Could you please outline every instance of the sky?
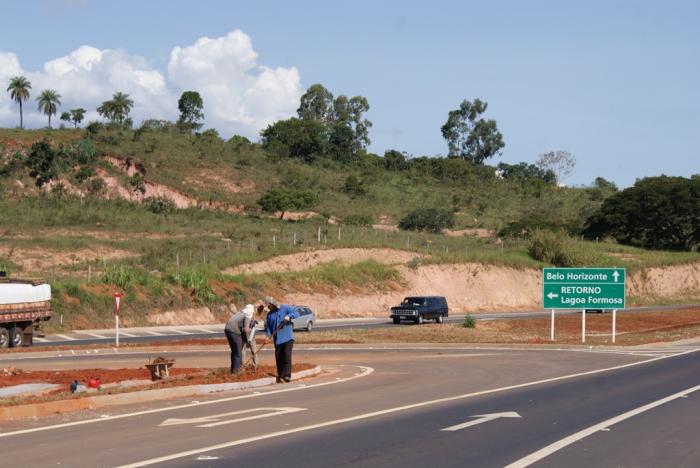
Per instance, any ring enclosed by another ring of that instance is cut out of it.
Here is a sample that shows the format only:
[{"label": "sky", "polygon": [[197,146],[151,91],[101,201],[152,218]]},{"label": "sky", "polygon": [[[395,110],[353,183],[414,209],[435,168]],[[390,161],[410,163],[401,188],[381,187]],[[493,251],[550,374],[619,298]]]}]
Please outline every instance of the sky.
[{"label": "sky", "polygon": [[[128,92],[136,102],[132,114],[137,125],[145,118],[176,119],[179,93],[193,88],[204,98],[206,127],[216,128],[225,138],[237,133],[255,140],[268,123],[295,115],[300,95],[312,84],[321,83],[335,94],[367,96],[371,108],[367,115],[372,122],[370,151],[380,154],[392,148],[417,156],[445,155],[448,149],[440,131],[449,111],[457,108],[463,99],[488,101],[486,117],[495,119],[506,143],[503,153],[487,163],[534,163],[542,152],[568,150],[576,160],[576,168],[565,181],[568,185],[589,185],[598,175],[627,188],[638,178],[663,174],[685,176],[700,173],[700,27],[700,2],[692,1],[473,1],[268,1],[167,1],[27,0],[3,2],[0,32],[0,83],[4,92],[11,76],[23,73],[33,84],[33,95],[25,107],[25,126],[36,128],[46,126],[45,117],[36,111],[35,97],[43,88],[55,88],[62,96],[61,111],[76,107],[89,109],[88,119],[97,119],[95,108],[117,91]],[[0,91],[0,126],[18,126],[18,109],[7,93]]]}]

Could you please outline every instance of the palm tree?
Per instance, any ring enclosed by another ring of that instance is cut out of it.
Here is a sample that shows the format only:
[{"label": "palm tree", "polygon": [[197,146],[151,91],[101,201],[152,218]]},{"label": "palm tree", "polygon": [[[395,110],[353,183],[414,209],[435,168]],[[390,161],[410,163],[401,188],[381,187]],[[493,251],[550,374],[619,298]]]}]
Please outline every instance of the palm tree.
[{"label": "palm tree", "polygon": [[51,129],[51,116],[56,114],[58,106],[61,104],[61,95],[52,89],[45,89],[37,98],[38,106],[38,110],[39,110],[48,116],[48,125]]},{"label": "palm tree", "polygon": [[22,107],[23,101],[27,101],[30,96],[31,84],[25,76],[16,76],[11,79],[7,91],[11,93],[11,99],[19,104],[20,114],[20,128],[23,128],[23,111]]},{"label": "palm tree", "polygon": [[112,108],[116,118],[119,124],[122,124],[127,117],[130,111],[134,104],[134,102],[129,95],[121,92],[118,92],[113,95],[112,101]]}]

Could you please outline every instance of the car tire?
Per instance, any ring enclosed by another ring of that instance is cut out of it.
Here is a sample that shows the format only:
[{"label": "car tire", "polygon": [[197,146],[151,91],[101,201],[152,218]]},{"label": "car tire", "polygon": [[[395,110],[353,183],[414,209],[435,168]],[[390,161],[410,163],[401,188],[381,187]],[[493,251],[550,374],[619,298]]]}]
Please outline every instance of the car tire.
[{"label": "car tire", "polygon": [[312,321],[308,321],[306,326],[305,328],[307,332],[309,332],[311,331],[313,327],[313,323]]},{"label": "car tire", "polygon": [[9,329],[9,346],[13,348],[21,347],[23,340],[23,330],[19,327],[15,326]]},{"label": "car tire", "polygon": [[396,317],[395,317],[392,319],[394,324],[399,324],[400,322],[400,318]]},{"label": "car tire", "polygon": [[443,323],[443,315],[438,315],[435,320],[436,322],[436,323],[440,324]]},{"label": "car tire", "polygon": [[2,327],[0,327],[0,349],[8,348],[9,346],[10,341],[9,332],[6,328]]},{"label": "car tire", "polygon": [[422,315],[418,315],[416,319],[416,324],[420,325],[424,323],[424,320]]}]

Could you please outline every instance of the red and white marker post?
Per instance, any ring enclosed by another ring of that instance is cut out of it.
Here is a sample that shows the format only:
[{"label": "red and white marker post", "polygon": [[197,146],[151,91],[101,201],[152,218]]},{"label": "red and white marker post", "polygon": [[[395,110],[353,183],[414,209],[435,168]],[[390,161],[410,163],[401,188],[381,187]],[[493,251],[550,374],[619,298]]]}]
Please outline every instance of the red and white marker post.
[{"label": "red and white marker post", "polygon": [[119,293],[114,293],[115,305],[115,344],[118,348],[119,344],[119,315],[121,303],[121,299],[123,298],[123,294]]}]

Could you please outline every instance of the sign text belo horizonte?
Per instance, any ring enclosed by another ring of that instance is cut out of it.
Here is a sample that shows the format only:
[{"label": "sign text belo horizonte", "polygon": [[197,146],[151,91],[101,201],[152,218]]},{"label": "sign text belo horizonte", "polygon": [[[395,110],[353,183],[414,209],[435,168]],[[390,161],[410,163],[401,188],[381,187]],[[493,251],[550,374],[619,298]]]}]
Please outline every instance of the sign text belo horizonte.
[{"label": "sign text belo horizonte", "polygon": [[578,309],[587,308],[610,309],[625,309],[625,269],[619,268],[544,268],[543,273],[543,302],[544,308],[553,309]]}]

